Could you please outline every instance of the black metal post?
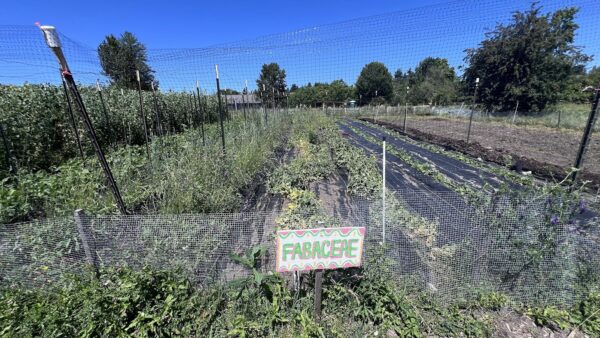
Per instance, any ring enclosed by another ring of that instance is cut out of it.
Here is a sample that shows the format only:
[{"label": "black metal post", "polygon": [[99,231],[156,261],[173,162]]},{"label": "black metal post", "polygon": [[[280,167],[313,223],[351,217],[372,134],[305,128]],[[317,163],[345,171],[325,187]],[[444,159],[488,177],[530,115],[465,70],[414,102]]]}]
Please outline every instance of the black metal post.
[{"label": "black metal post", "polygon": [[205,114],[200,95],[199,84],[197,80],[196,84],[196,88],[198,103],[199,110],[200,114],[201,130],[203,146],[205,146],[204,124],[205,120]]},{"label": "black metal post", "polygon": [[595,90],[595,94],[594,99],[586,127],[584,131],[580,145],[575,162],[574,167],[576,169],[573,174],[572,181],[573,186],[576,183],[577,177],[582,166],[586,150],[592,135],[593,129],[597,119],[598,111],[598,107],[600,99],[600,84]]},{"label": "black metal post", "polygon": [[3,141],[3,145],[5,149],[5,160],[9,170],[9,172],[14,174],[16,171],[11,162],[11,152],[7,137],[4,131],[4,128],[2,123],[0,123],[0,137],[1,137]]},{"label": "black metal post", "polygon": [[[189,126],[193,128],[195,127],[194,113],[193,113],[195,109],[194,103],[195,99],[194,98],[194,94],[190,97],[185,96],[188,98],[189,110],[190,111],[189,118],[188,123],[189,121]],[[192,93],[193,94],[193,90]]]},{"label": "black metal post", "polygon": [[403,125],[403,132],[406,133],[406,122],[407,118],[408,104],[408,98],[409,88],[407,85],[406,89],[405,106],[404,116]]},{"label": "black metal post", "polygon": [[126,208],[113,175],[109,165],[98,141],[94,127],[77,88],[72,75],[68,70],[63,71],[63,76],[70,91],[76,105],[79,109],[81,116],[90,138],[92,144],[98,157],[98,158],[114,197],[118,208],[122,214],[127,214]]},{"label": "black metal post", "polygon": [[276,105],[275,100],[275,89],[273,86],[272,91],[272,110],[273,116],[277,116],[275,114]]},{"label": "black metal post", "polygon": [[103,110],[104,117],[106,126],[108,127],[110,122],[109,119],[108,111],[103,97],[101,88],[98,80],[96,84],[97,88],[97,91],[99,95],[100,100]]},{"label": "black metal post", "polygon": [[85,156],[82,144],[80,138],[75,117],[72,110],[71,100],[70,99],[65,81],[61,74],[61,78],[66,101],[71,123],[72,126],[75,134],[76,140],[80,154],[81,158],[85,160]]},{"label": "black metal post", "polygon": [[194,120],[194,126],[195,128],[197,124],[196,122],[199,117],[199,107],[198,102],[195,91],[192,91],[193,106],[193,110],[195,113],[193,120]]},{"label": "black metal post", "polygon": [[265,102],[267,98],[265,94],[265,91],[263,91],[262,94],[263,94],[262,96],[263,98],[262,103],[264,111],[265,126],[269,125],[268,124],[268,118],[267,107],[267,103]]},{"label": "black metal post", "polygon": [[222,150],[224,154],[225,152],[225,138],[224,131],[223,116],[223,112],[221,98],[220,85],[219,78],[218,65],[215,65],[216,78],[217,92],[218,105],[220,124],[221,132],[222,146]]},{"label": "black metal post", "polygon": [[472,120],[473,118],[475,105],[477,97],[477,93],[479,82],[479,78],[476,79],[475,87],[472,104],[471,110],[468,127],[467,137],[466,142],[469,143],[471,130],[472,124]]},{"label": "black metal post", "polygon": [[229,110],[227,94],[227,90],[225,90],[224,95],[225,103],[224,107],[225,111],[225,116],[228,121],[231,121],[231,118],[229,114]]},{"label": "black metal post", "polygon": [[144,129],[145,135],[145,144],[147,153],[147,157],[150,158],[149,141],[148,129],[146,117],[143,107],[143,100],[139,70],[136,70],[136,76],[138,84],[139,103],[140,105],[140,113],[143,120]]},{"label": "black metal post", "polygon": [[126,215],[127,211],[111,171],[110,167],[98,142],[94,128],[86,109],[73,77],[69,70],[67,62],[61,48],[61,44],[57,33],[54,27],[50,26],[41,26],[40,28],[44,35],[47,44],[54,53],[60,65],[62,71],[62,75],[65,82],[72,95],[74,101],[79,110],[93,146],[97,154],[100,163],[113,194],[118,207],[121,212]]},{"label": "black metal post", "polygon": [[242,100],[242,109],[243,111],[244,121],[245,123],[247,118],[246,115],[246,107],[244,95],[245,95],[245,88],[244,91],[243,91],[241,96]]},{"label": "black metal post", "polygon": [[162,115],[158,101],[155,88],[154,86],[154,82],[151,82],[151,86],[153,99],[155,114],[155,115],[157,122],[156,126],[157,128],[157,132],[158,136],[162,136],[164,135],[162,123]]}]

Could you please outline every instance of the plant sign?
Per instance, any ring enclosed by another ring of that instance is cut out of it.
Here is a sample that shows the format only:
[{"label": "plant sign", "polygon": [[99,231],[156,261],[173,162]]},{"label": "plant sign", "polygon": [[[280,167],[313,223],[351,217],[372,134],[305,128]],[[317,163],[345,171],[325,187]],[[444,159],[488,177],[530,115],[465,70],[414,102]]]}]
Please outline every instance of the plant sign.
[{"label": "plant sign", "polygon": [[276,272],[287,272],[345,268],[361,266],[365,229],[364,227],[341,227],[339,228],[323,228],[299,230],[286,230],[278,231],[276,235],[277,244],[276,257]]}]

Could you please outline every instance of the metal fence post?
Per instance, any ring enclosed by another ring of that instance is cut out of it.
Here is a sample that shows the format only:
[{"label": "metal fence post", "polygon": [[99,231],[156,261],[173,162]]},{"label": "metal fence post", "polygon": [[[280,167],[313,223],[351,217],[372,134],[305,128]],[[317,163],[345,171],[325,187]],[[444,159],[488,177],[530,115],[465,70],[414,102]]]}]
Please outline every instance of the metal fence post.
[{"label": "metal fence post", "polygon": [[243,92],[242,90],[241,100],[242,98],[242,107],[244,119],[245,124],[246,122],[247,117],[246,114],[246,105],[244,96],[245,94],[245,88]]},{"label": "metal fence post", "polygon": [[159,106],[155,88],[154,83],[154,81],[151,82],[151,87],[153,99],[155,114],[157,121],[157,132],[158,136],[162,136],[165,134],[164,133],[162,125],[162,115]]},{"label": "metal fence post", "polygon": [[17,170],[16,171],[16,166],[12,165],[11,157],[12,153],[7,138],[5,131],[4,133],[4,128],[2,123],[0,123],[0,137],[2,138],[4,147],[5,157],[6,164],[10,173],[15,174]]},{"label": "metal fence post", "polygon": [[382,241],[385,245],[386,231],[386,139],[383,135],[382,154],[382,169],[383,167],[382,174]]},{"label": "metal fence post", "polygon": [[205,110],[201,100],[199,86],[199,82],[197,79],[196,84],[196,89],[198,102],[199,112],[200,110],[201,126],[201,130],[203,146],[205,146],[206,142],[205,141],[204,127],[205,119]]},{"label": "metal fence post", "polygon": [[89,226],[89,222],[87,216],[82,209],[79,209],[74,212],[74,217],[82,244],[86,257],[87,262],[93,269],[95,278],[99,280],[99,262],[93,238],[89,237],[87,233],[87,229]]},{"label": "metal fence post", "polygon": [[91,120],[83,102],[83,100],[77,88],[76,83],[69,69],[66,59],[62,50],[60,41],[57,33],[54,27],[50,26],[41,26],[40,28],[44,34],[45,39],[48,46],[54,53],[60,65],[63,77],[72,95],[74,102],[78,108],[97,156],[106,178],[111,189],[117,205],[122,214],[127,214],[126,208],[111,170],[103,151],[99,143]]},{"label": "metal fence post", "polygon": [[136,70],[136,77],[138,84],[139,103],[140,105],[140,113],[143,120],[144,131],[145,135],[145,143],[148,158],[150,158],[149,141],[148,128],[146,116],[143,107],[143,99],[141,86],[141,82],[139,70]]},{"label": "metal fence post", "polygon": [[105,121],[108,130],[109,124],[110,126],[110,121],[107,108],[102,94],[102,90],[100,86],[99,80],[97,80],[96,85],[97,91],[99,95],[100,100],[103,110]]},{"label": "metal fence post", "polygon": [[596,120],[597,120],[598,106],[600,99],[600,85],[595,89],[595,95],[591,111],[590,112],[587,124],[584,132],[582,138],[575,162],[574,166],[576,170],[573,174],[572,183],[572,188],[576,182],[578,174],[582,166],[584,158],[585,153],[591,137]]},{"label": "metal fence post", "polygon": [[84,151],[83,148],[77,127],[77,125],[72,109],[71,101],[69,97],[67,87],[64,79],[61,72],[61,78],[66,101],[67,102],[67,106],[70,118],[70,121],[73,128],[81,158],[85,159]]},{"label": "metal fence post", "polygon": [[406,90],[405,107],[404,115],[403,126],[403,132],[406,133],[406,122],[407,118],[408,104],[408,100],[409,88],[407,85]]},{"label": "metal fence post", "polygon": [[223,116],[223,112],[221,99],[220,86],[219,78],[218,65],[215,65],[216,78],[217,92],[218,105],[220,124],[221,132],[222,146],[222,150],[224,154],[225,152],[225,140],[224,131]]},{"label": "metal fence post", "polygon": [[475,103],[477,98],[477,91],[479,83],[479,78],[476,78],[475,84],[475,88],[474,92],[472,105],[471,110],[468,127],[467,137],[466,142],[469,143],[471,131],[472,123],[474,112]]}]

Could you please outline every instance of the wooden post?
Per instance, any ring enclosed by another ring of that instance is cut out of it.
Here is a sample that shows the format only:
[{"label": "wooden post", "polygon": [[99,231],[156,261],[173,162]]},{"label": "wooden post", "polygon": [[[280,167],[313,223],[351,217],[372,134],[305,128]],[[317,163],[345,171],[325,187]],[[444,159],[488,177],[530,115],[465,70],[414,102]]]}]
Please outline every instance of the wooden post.
[{"label": "wooden post", "polygon": [[315,319],[318,323],[319,322],[321,318],[322,302],[322,286],[323,270],[316,270],[315,273],[315,284],[314,307],[314,313]]},{"label": "wooden post", "polygon": [[74,217],[82,244],[86,257],[88,264],[93,268],[94,272],[94,277],[99,280],[99,260],[98,260],[93,239],[90,238],[86,232],[86,230],[89,226],[87,217],[82,209],[79,209],[74,212]]}]

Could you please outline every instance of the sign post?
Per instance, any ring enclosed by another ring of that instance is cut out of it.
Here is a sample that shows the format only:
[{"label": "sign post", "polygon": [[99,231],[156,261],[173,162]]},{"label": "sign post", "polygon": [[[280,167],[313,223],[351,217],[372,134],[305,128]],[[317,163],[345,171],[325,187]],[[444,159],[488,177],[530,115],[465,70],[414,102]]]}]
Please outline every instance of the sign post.
[{"label": "sign post", "polygon": [[319,321],[321,314],[322,284],[323,270],[356,267],[361,266],[363,252],[365,231],[365,227],[342,227],[338,228],[323,228],[296,230],[281,230],[276,233],[276,272],[315,271],[315,297],[314,301],[315,311],[315,318]]}]

